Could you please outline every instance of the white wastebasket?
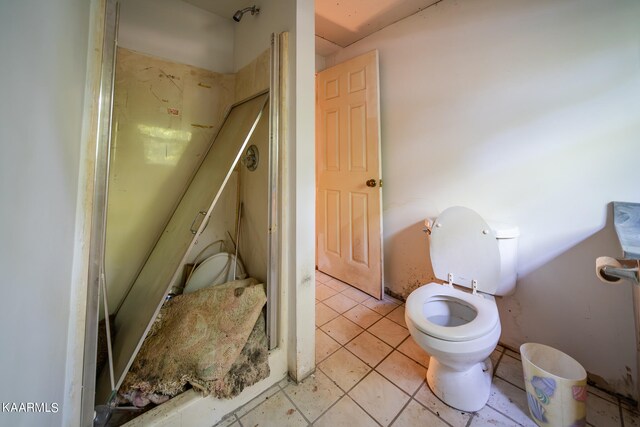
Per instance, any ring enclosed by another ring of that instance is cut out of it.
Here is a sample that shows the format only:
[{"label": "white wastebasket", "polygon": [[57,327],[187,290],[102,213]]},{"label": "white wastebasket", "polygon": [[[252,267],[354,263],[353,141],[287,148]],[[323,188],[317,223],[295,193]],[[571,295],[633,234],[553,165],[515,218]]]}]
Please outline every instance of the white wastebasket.
[{"label": "white wastebasket", "polygon": [[586,381],[587,377],[585,369],[573,358],[558,350],[542,344],[526,343],[520,347],[528,403],[532,420],[539,426],[564,426],[571,427],[586,426],[586,410],[587,388]]}]

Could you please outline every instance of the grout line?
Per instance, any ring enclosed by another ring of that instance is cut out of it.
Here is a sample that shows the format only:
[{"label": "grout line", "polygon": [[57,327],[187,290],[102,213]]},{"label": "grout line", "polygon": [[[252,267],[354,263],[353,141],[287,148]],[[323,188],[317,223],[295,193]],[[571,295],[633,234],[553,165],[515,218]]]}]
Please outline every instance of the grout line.
[{"label": "grout line", "polygon": [[[515,384],[509,380],[503,377],[496,374],[495,377],[500,379],[506,382],[522,391],[525,391],[526,393],[526,389],[521,387],[521,386]],[[493,385],[493,382],[492,383]]]},{"label": "grout line", "polygon": [[[364,408],[354,399],[349,394],[352,390],[360,384],[373,370],[372,369],[368,372],[359,380],[351,387],[346,391],[345,391],[326,373],[320,368],[319,369],[344,393],[343,396],[334,403],[331,407],[327,409],[327,411],[337,403],[341,399],[345,396],[347,396],[359,407],[368,415],[379,425],[383,425],[377,421],[375,417],[368,413],[365,408]],[[365,365],[369,368],[369,365]],[[344,349],[349,351],[346,348]]]},{"label": "grout line", "polygon": [[[370,369],[362,378],[346,391],[344,395],[347,396],[368,415],[379,424],[379,422],[370,414],[355,400],[348,394],[352,391],[370,374],[374,371],[392,384],[405,394],[409,396],[408,400],[399,412],[395,415],[390,424],[392,424],[403,412],[411,401],[413,400],[433,414],[440,420],[450,426],[453,426],[430,409],[414,398],[424,384],[426,384],[425,378],[411,396],[407,393],[391,380],[375,369],[379,366],[396,351],[413,361],[423,368],[428,369],[428,367],[425,368],[421,363],[415,360],[398,349],[406,340],[410,339],[411,335],[410,334],[399,342],[397,345],[393,346],[383,340],[376,335],[369,332],[373,336],[391,347],[391,351],[376,364],[372,367],[365,361],[357,355],[352,352],[345,346],[354,340],[363,333],[385,318],[395,324],[407,330],[407,328],[388,318],[388,315],[398,308],[404,305],[404,303],[398,304],[393,303],[397,306],[385,314],[382,314],[370,308],[363,304],[363,302],[368,300],[366,299],[361,302],[356,301],[357,305],[344,312],[345,313],[359,305],[369,309],[380,315],[381,317],[351,339],[344,344],[339,343],[342,348],[343,348],[363,363]],[[341,316],[350,321],[343,313],[339,313],[338,317]],[[333,382],[333,381],[320,367],[319,369]],[[469,421],[474,418],[474,414],[471,414]],[[345,291],[350,288],[345,288],[340,294]],[[338,388],[342,389],[336,384]],[[349,298],[346,294],[345,297]],[[333,339],[328,333],[328,335]],[[504,347],[502,352],[504,352]]]},{"label": "grout line", "polygon": [[[377,420],[370,414],[354,399],[348,394],[369,375],[374,371],[392,384],[404,393],[407,394],[404,390],[399,387],[396,383],[375,369],[379,366],[396,351],[397,351],[424,368],[424,366],[419,362],[401,352],[398,348],[408,339],[410,339],[411,335],[408,336],[403,339],[395,346],[389,346],[393,349],[375,365],[371,366],[357,355],[352,352],[346,347],[350,342],[354,340],[365,331],[367,331],[376,324],[385,318],[395,324],[407,329],[407,328],[388,318],[388,315],[398,308],[402,306],[402,304],[396,304],[396,307],[383,315],[374,310],[371,310],[381,315],[381,317],[358,334],[344,344],[339,343],[342,348],[343,348],[362,362],[370,369],[358,382],[345,392],[345,395],[350,397],[363,411],[377,422]],[[433,414],[440,420],[446,423],[447,425],[452,426],[450,423],[442,418],[420,402],[415,399],[414,397],[419,391],[422,386],[427,383],[424,379],[420,385],[410,397],[409,399],[391,421],[390,425],[393,424],[406,408],[412,400],[416,402]],[[507,349],[503,346],[500,352],[500,356],[494,370],[492,377],[495,377],[499,365]],[[476,416],[475,413],[468,413],[471,415],[467,423],[468,427]],[[369,332],[372,336],[388,345],[390,345],[376,335]],[[361,305],[366,308],[371,309],[360,302],[357,302],[357,305],[346,311],[348,311],[354,308],[358,305]],[[345,317],[343,313],[339,313],[338,317],[341,316],[348,320],[351,320]],[[515,422],[516,421],[507,416],[507,418]],[[348,289],[346,287],[340,294]],[[503,415],[500,411],[496,411]],[[324,374],[330,378],[326,373]],[[349,298],[346,294],[345,297]],[[333,339],[328,333],[328,335]],[[428,367],[424,369],[428,369]]]},{"label": "grout line", "polygon": [[411,395],[409,400],[398,413],[392,421],[393,424],[396,420],[404,411],[411,401],[415,402],[429,412],[430,412],[435,416],[441,421],[446,424],[452,427],[456,427],[450,423],[446,420],[442,418],[439,414],[435,412],[430,408],[418,401],[415,397],[423,386],[429,387],[427,383],[425,377],[413,394]]},{"label": "grout line", "polygon": [[500,355],[497,362],[496,361],[496,365],[493,369],[492,378],[492,381],[497,375],[497,371],[501,361],[502,361],[503,356],[505,355],[505,351],[506,351],[504,347],[502,347],[502,351],[500,351]]},{"label": "grout line", "polygon": [[465,427],[470,427],[473,421],[476,417],[477,416],[477,412],[475,413],[471,413],[471,416],[468,421]]},{"label": "grout line", "polygon": [[307,427],[311,425],[311,423],[306,416],[295,403],[286,392],[282,387],[280,387],[282,392],[285,397],[293,406],[303,418],[307,423]]},{"label": "grout line", "polygon": [[523,426],[523,424],[522,424],[507,414],[501,411],[497,408],[492,406],[487,403],[485,406],[487,406],[505,417],[510,420],[514,422],[516,425]]},{"label": "grout line", "polygon": [[[389,301],[396,306],[385,314],[383,314],[363,304],[371,298],[364,299],[361,303],[343,293],[354,287],[348,287],[336,292],[332,297],[339,294],[355,302],[357,304],[342,313],[339,312],[335,319],[341,316],[362,328],[360,332],[344,344],[338,342],[339,346],[338,349],[325,357],[322,361],[326,360],[341,348],[343,348],[363,363],[369,369],[367,373],[351,387],[335,402],[320,415],[316,420],[319,419],[342,399],[347,396],[379,425],[380,423],[370,414],[354,399],[349,394],[368,376],[374,371],[395,386],[405,394],[409,395],[393,381],[378,371],[376,369],[396,351],[407,357],[424,368],[423,364],[404,353],[398,349],[406,341],[412,338],[410,334],[396,345],[392,346],[368,330],[385,318],[397,325],[407,329],[406,327],[388,317],[388,316],[399,307],[406,306],[404,302],[397,303],[395,300]],[[346,346],[352,341],[361,335],[365,330],[393,349],[375,365],[371,366],[361,358],[349,350]],[[358,304],[380,315],[380,318],[367,327],[363,327],[345,316],[345,313],[352,310],[358,306]],[[493,379],[498,378],[524,392],[525,389],[500,375],[497,374],[498,369],[506,355],[517,361],[519,360],[506,352],[509,350],[519,354],[520,353],[501,343],[497,343],[503,348],[499,352],[499,356],[494,367],[492,377],[492,386],[493,384]],[[436,416],[440,420],[448,425],[453,426],[448,421],[442,418],[427,406],[415,399],[416,395],[425,384],[428,387],[424,379],[401,409],[390,422],[395,422],[404,411],[412,400]],[[615,396],[613,396],[617,401],[621,427],[624,427],[624,413],[621,400]],[[521,425],[509,415],[504,413],[492,406],[487,404],[492,409],[516,424]],[[477,413],[472,413],[466,412],[471,416],[465,426],[470,426],[474,420],[478,417]],[[318,366],[318,369],[324,374],[342,391],[335,381]],[[322,330],[325,333],[332,339],[336,341],[332,336]],[[601,396],[596,396],[606,401]]]}]

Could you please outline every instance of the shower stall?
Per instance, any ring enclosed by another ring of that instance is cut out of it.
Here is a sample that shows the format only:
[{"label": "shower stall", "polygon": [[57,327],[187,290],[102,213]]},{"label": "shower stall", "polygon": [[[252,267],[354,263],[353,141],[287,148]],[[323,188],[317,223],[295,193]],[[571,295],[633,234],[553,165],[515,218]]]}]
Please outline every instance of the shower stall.
[{"label": "shower stall", "polygon": [[[204,253],[226,251],[243,260],[247,274],[266,286],[266,333],[269,351],[276,350],[280,342],[279,237],[279,144],[282,42],[286,43],[286,34],[272,36],[271,47],[235,73],[219,73],[120,46],[117,40],[118,11],[115,0],[108,0],[101,93],[100,138],[96,163],[95,202],[92,236],[85,351],[83,423],[91,422],[96,407],[98,417],[108,418],[116,409],[118,392],[165,302],[178,293]],[[97,372],[98,324],[101,319],[104,325],[103,341],[108,361],[101,372]],[[256,8],[242,12],[259,13]]]}]

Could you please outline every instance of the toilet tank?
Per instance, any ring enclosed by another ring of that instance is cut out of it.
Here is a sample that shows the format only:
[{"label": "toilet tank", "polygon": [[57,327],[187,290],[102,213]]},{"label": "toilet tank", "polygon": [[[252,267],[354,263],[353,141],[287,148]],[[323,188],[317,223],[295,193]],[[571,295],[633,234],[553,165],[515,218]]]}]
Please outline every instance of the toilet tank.
[{"label": "toilet tank", "polygon": [[503,296],[512,294],[515,290],[517,275],[517,244],[520,233],[518,227],[501,223],[487,221],[490,227],[495,231],[498,244],[498,248],[500,255],[500,282],[497,289],[493,295]]}]

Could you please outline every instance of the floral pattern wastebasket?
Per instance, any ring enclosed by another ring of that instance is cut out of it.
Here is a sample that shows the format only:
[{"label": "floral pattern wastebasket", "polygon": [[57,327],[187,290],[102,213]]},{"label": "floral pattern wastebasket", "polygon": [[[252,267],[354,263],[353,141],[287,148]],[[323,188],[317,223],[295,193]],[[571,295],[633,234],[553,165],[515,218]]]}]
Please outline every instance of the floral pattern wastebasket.
[{"label": "floral pattern wastebasket", "polygon": [[583,367],[574,359],[562,352],[549,346],[533,343],[525,343],[520,347],[527,397],[531,418],[539,426],[558,426],[569,427],[586,426],[586,409],[587,387],[586,383],[587,375]]}]

